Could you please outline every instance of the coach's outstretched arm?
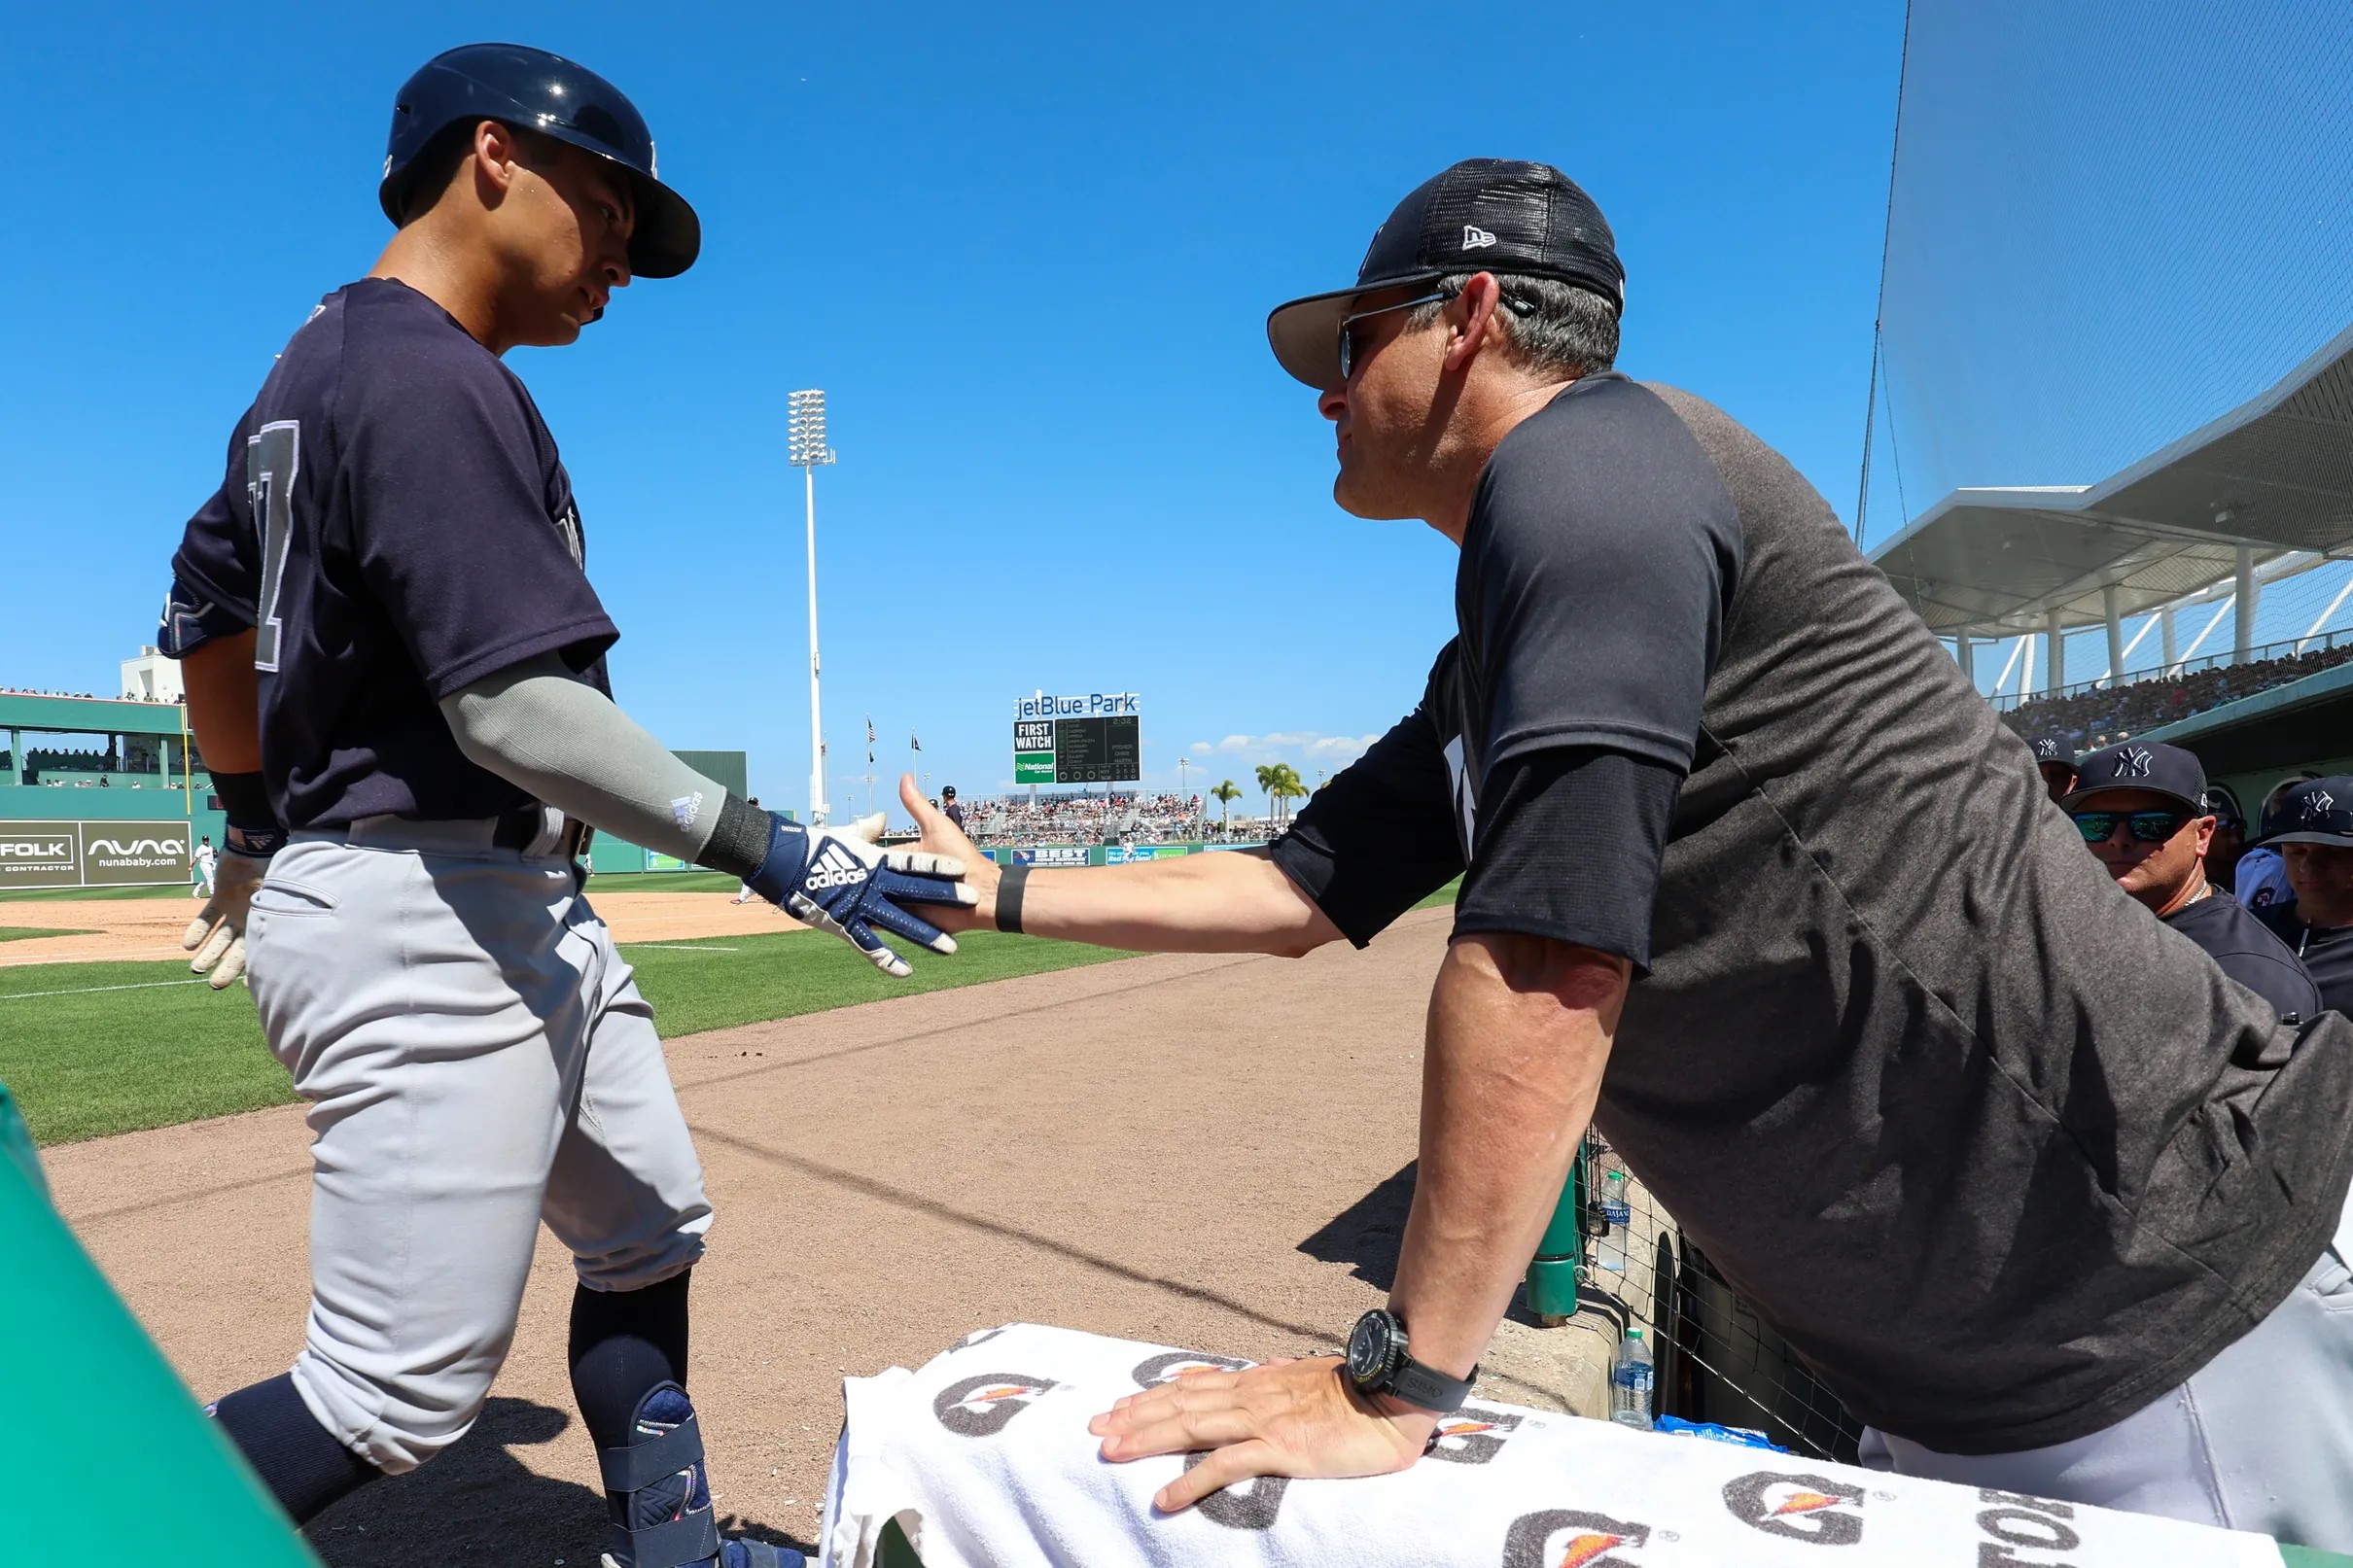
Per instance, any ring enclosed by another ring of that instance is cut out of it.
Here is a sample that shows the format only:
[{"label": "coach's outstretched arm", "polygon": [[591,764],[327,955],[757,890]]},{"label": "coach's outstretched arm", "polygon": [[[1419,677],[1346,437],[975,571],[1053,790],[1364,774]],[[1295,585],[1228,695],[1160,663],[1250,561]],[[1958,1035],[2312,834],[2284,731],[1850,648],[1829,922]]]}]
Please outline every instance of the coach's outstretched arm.
[{"label": "coach's outstretched arm", "polygon": [[1250,952],[1288,957],[1303,955],[1345,935],[1263,850],[1202,854],[1115,867],[1021,871],[1019,908],[999,897],[1005,871],[992,863],[902,775],[899,797],[922,831],[922,846],[959,861],[976,900],[971,907],[941,911],[937,917],[945,930],[1001,929],[1124,949],[1163,952]]}]

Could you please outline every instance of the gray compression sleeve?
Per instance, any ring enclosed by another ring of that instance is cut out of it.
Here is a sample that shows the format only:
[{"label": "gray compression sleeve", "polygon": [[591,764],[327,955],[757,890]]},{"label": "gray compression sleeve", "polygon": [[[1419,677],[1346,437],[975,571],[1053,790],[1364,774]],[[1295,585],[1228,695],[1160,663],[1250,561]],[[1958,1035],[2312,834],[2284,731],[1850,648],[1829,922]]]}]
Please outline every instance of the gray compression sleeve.
[{"label": "gray compression sleeve", "polygon": [[724,787],[685,765],[602,693],[575,678],[555,653],[503,670],[442,700],[439,706],[467,758],[579,820],[638,845],[701,864],[729,797]]}]

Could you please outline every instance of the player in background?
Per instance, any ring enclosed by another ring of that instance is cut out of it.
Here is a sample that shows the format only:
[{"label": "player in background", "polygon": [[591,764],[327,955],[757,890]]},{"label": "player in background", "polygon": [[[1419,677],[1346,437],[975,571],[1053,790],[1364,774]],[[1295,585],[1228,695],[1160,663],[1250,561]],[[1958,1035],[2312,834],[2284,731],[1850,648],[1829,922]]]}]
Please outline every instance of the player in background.
[{"label": "player in background", "polygon": [[194,966],[226,986],[247,962],[264,1035],[311,1108],[315,1166],[307,1343],[291,1372],[220,1399],[216,1415],[293,1517],[302,1522],[374,1477],[414,1469],[468,1431],[509,1346],[538,1225],[544,1221],[577,1257],[568,1364],[609,1497],[608,1561],[625,1568],[776,1568],[798,1554],[719,1536],[687,1383],[687,1286],[713,1214],[649,1009],[581,889],[582,823],[736,876],[805,923],[844,935],[889,974],[908,972],[879,929],[950,953],[953,942],[897,903],[967,901],[954,861],[879,852],[860,837],[785,822],[687,768],[614,706],[602,660],[617,635],[585,575],[580,515],[551,436],[502,355],[512,346],[570,344],[631,279],[683,273],[700,249],[695,213],[656,176],[651,137],[631,102],[595,74],[541,51],[485,44],[438,55],[401,91],[379,198],[400,230],[367,277],[330,294],[286,346],[228,443],[226,478],[186,529],[162,637],[185,667],[189,713],[230,823]]},{"label": "player in background", "polygon": [[[216,880],[217,853],[208,836],[204,836],[192,855],[192,871],[193,884],[193,897],[209,898],[214,894]],[[199,922],[198,930],[204,929]]]}]

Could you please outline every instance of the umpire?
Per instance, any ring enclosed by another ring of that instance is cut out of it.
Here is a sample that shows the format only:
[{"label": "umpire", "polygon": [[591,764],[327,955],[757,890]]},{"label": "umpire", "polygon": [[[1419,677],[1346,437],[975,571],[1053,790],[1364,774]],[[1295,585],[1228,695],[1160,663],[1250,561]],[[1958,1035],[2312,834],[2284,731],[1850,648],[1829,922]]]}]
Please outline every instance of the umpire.
[{"label": "umpire", "polygon": [[[1758,438],[1699,398],[1614,372],[1623,276],[1610,230],[1584,191],[1546,165],[1478,158],[1413,191],[1377,232],[1353,284],[1275,310],[1269,339],[1337,432],[1337,503],[1359,518],[1422,518],[1458,546],[1456,639],[1439,651],[1418,707],[1315,798],[1269,850],[1084,871],[994,870],[930,811],[926,845],[975,863],[980,923],[1120,946],[1298,954],[1341,938],[1360,945],[1456,874],[1464,880],[1428,1012],[1418,1187],[1388,1307],[1359,1323],[1347,1355],[1202,1376],[1127,1400],[1095,1421],[1108,1459],[1214,1448],[1158,1494],[1172,1508],[1254,1474],[1335,1476],[1405,1469],[1457,1403],[1540,1237],[1589,1117],[1737,1286],[1869,1424],[1867,1457],[1909,1473],[2273,1532],[2288,1540],[2353,1551],[2353,1229],[2343,1223],[2353,1158],[2353,1027],[2333,1014],[2298,1029],[2149,921],[2091,858],[2014,738],[1809,485]],[[1301,1092],[1303,1124],[1393,1115],[1343,1081]]]}]

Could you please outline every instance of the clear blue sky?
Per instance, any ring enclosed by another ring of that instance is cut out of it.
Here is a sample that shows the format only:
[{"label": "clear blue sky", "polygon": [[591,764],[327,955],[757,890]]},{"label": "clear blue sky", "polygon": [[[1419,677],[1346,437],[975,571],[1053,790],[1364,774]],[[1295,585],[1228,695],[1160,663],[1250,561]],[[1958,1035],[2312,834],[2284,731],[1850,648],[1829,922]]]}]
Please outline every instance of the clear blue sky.
[{"label": "clear blue sky", "polygon": [[372,198],[393,88],[431,52],[492,33],[566,52],[615,80],[649,116],[668,177],[704,216],[704,258],[685,279],[632,286],[577,347],[513,355],[556,434],[581,501],[593,577],[624,634],[612,662],[620,702],[673,747],[749,749],[755,787],[774,806],[804,802],[807,724],[799,473],[784,465],[785,393],[827,388],[839,464],[818,475],[826,714],[836,806],[850,797],[871,714],[892,770],[919,732],[931,781],[982,794],[1008,781],[1011,701],[1033,691],[1138,690],[1144,698],[1147,784],[1174,787],[1177,755],[1206,741],[1212,781],[1274,760],[1328,768],[1410,707],[1451,624],[1452,547],[1417,523],[1360,523],[1330,505],[1330,440],[1309,395],[1273,366],[1261,326],[1272,303],[1348,281],[1375,225],[1405,191],[1458,157],[1508,156],[1554,161],[1591,189],[1617,229],[1631,280],[1623,367],[1710,397],[1787,453],[1846,516],[1854,499],[1903,14],[1901,0],[1573,7],[1555,3],[1453,16],[1424,7],[1064,9],[506,7],[246,7],[234,27],[189,6],[25,10],[11,22],[11,242],[0,249],[0,436],[15,474],[0,514],[0,683],[103,691],[153,626],[181,525],[220,474],[227,433],[313,300],[369,266],[389,231]]}]

